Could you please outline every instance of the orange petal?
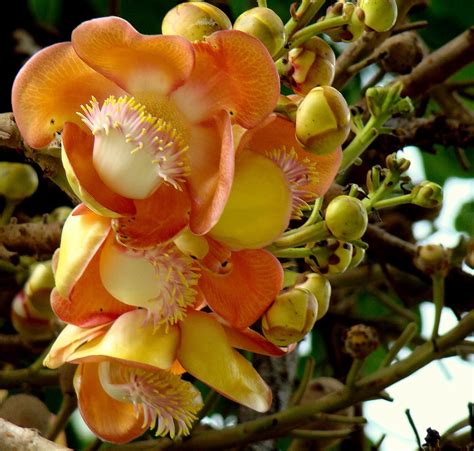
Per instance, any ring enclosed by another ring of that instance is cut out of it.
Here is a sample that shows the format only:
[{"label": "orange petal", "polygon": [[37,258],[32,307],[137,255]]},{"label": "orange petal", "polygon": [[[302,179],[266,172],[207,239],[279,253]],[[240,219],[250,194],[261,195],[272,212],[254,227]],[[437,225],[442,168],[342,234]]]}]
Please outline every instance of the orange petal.
[{"label": "orange petal", "polygon": [[31,146],[37,148],[44,147],[52,141],[57,131],[61,130],[66,121],[82,123],[76,112],[80,111],[80,105],[88,103],[93,95],[101,102],[110,95],[120,96],[124,93],[119,87],[86,65],[75,53],[70,43],[59,43],[46,48],[37,53],[27,62],[18,75],[14,83],[12,93],[12,103],[16,122],[25,141]]},{"label": "orange petal", "polygon": [[112,224],[120,242],[128,246],[136,248],[155,246],[170,240],[186,227],[189,221],[190,205],[190,199],[187,189],[179,190],[164,182],[149,199],[135,200],[136,214],[133,216],[115,219]]},{"label": "orange petal", "polygon": [[194,51],[190,42],[180,36],[145,36],[140,34],[126,21],[117,17],[109,17],[90,20],[79,25],[72,33],[72,43],[77,54],[90,66],[134,95],[145,90],[165,95],[183,84],[190,74],[194,65]]},{"label": "orange petal", "polygon": [[75,351],[82,345],[87,342],[92,340],[97,337],[104,334],[109,325],[105,324],[91,328],[82,328],[68,324],[61,332],[53,344],[49,352],[45,358],[43,364],[50,368],[57,368],[67,362],[71,354]]},{"label": "orange petal", "polygon": [[179,341],[179,332],[177,326],[169,326],[166,331],[164,327],[155,329],[153,322],[147,320],[147,312],[141,309],[126,313],[116,319],[106,334],[99,337],[89,342],[70,355],[68,360],[75,363],[83,361],[97,361],[104,360],[104,357],[110,358],[125,362],[132,362],[136,367],[169,369],[174,362]]},{"label": "orange petal", "polygon": [[77,125],[67,122],[64,127],[62,135],[63,149],[63,161],[69,181],[76,194],[86,203],[88,207],[100,214],[108,216],[129,215],[135,213],[135,207],[132,200],[121,196],[111,191],[100,178],[93,164],[92,158],[94,138],[92,134],[81,130]]},{"label": "orange petal", "polygon": [[223,325],[227,338],[232,347],[245,350],[254,353],[271,356],[281,356],[286,354],[287,350],[281,348],[270,342],[260,334],[250,328],[242,329],[237,329],[224,324]]},{"label": "orange petal", "polygon": [[81,276],[94,256],[97,252],[110,231],[110,219],[102,217],[90,211],[80,215],[71,214],[67,219],[64,225],[62,232],[59,256],[55,273],[55,279],[56,287],[61,296],[68,297],[77,281]]},{"label": "orange petal", "polygon": [[213,119],[199,126],[195,125],[191,127],[190,148],[188,153],[190,161],[191,171],[188,180],[192,203],[190,226],[192,232],[199,235],[207,233],[217,222],[224,208],[231,189],[234,172],[234,149],[232,137],[232,130],[228,113],[220,111]]},{"label": "orange petal", "polygon": [[333,153],[321,156],[305,151],[296,140],[295,135],[295,127],[294,123],[279,116],[272,115],[262,124],[244,134],[240,141],[239,145],[238,154],[244,150],[250,150],[264,154],[275,149],[280,149],[285,146],[288,149],[294,148],[298,156],[302,160],[306,158],[310,160],[315,166],[317,173],[317,179],[316,183],[307,185],[301,188],[315,194],[315,196],[323,196],[329,188],[335,177],[340,166],[342,158],[342,150],[339,148]]},{"label": "orange petal", "polygon": [[110,295],[103,285],[100,278],[100,249],[93,257],[80,277],[74,285],[70,293],[69,297],[65,298],[61,296],[57,290],[53,290],[51,297],[51,305],[56,315],[62,320],[68,323],[83,327],[91,327],[112,321],[122,314],[133,309],[133,307],[122,303]]},{"label": "orange petal", "polygon": [[247,128],[255,126],[273,111],[279,96],[280,87],[279,78],[273,61],[265,47],[256,39],[247,34],[234,30],[217,32],[208,37],[205,42],[194,43],[194,47],[196,51],[196,65],[189,81],[182,87],[173,93],[172,97],[191,121],[198,122],[213,115],[219,110],[224,109],[230,112],[238,123]]},{"label": "orange petal", "polygon": [[103,389],[99,380],[98,363],[86,363],[78,366],[74,379],[74,384],[77,394],[79,410],[84,421],[97,437],[104,441],[120,444],[126,443],[138,437],[144,433],[147,428],[144,424],[144,420],[142,410],[138,410],[139,414],[136,414],[132,403],[121,402],[114,399],[107,394]]},{"label": "orange petal", "polygon": [[178,359],[185,369],[194,376],[228,398],[260,412],[268,410],[271,404],[271,391],[248,361],[231,347],[228,341],[223,327],[209,314],[193,311],[180,323],[181,335],[181,340],[178,352]]},{"label": "orange petal", "polygon": [[225,267],[228,272],[224,274],[215,273],[204,269],[199,280],[199,287],[202,291],[209,306],[218,314],[233,326],[239,328],[244,328],[254,323],[265,311],[273,301],[281,289],[283,281],[283,271],[280,263],[273,255],[263,249],[233,252],[230,259]]}]

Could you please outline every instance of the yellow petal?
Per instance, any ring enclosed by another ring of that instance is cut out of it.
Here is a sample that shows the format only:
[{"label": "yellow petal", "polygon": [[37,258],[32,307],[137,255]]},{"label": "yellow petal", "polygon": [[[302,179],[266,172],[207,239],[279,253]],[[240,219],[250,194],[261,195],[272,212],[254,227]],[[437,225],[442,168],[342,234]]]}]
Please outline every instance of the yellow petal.
[{"label": "yellow petal", "polygon": [[191,311],[186,318],[179,325],[181,332],[181,340],[178,352],[178,359],[185,369],[194,376],[210,386],[228,398],[255,410],[261,412],[267,411],[271,404],[271,392],[269,388],[249,362],[230,346],[224,328],[211,316],[203,312]]},{"label": "yellow petal", "polygon": [[75,283],[79,278],[97,251],[110,230],[110,219],[98,215],[88,210],[84,213],[75,215],[74,212],[69,216],[64,225],[62,233],[58,263],[55,273],[55,277],[56,287],[61,296],[68,297]]},{"label": "yellow petal", "polygon": [[147,320],[147,314],[145,310],[136,310],[124,314],[114,322],[106,334],[97,338],[86,344],[70,355],[68,361],[76,362],[85,361],[101,361],[106,357],[131,362],[139,366],[168,369],[172,366],[176,356],[176,351],[179,341],[179,329],[175,326],[170,326],[166,331],[164,327],[155,330],[153,323]]},{"label": "yellow petal", "polygon": [[57,338],[48,354],[44,360],[43,365],[51,368],[57,368],[66,362],[71,354],[78,348],[85,343],[105,333],[105,331],[111,324],[104,324],[91,328],[83,328],[72,325],[68,325],[65,327]]},{"label": "yellow petal", "polygon": [[249,151],[244,151],[237,157],[234,181],[228,202],[220,219],[210,232],[210,236],[234,249],[252,249],[264,247],[279,237],[288,226],[292,207],[292,198],[289,185],[282,170],[268,158],[259,154]]}]

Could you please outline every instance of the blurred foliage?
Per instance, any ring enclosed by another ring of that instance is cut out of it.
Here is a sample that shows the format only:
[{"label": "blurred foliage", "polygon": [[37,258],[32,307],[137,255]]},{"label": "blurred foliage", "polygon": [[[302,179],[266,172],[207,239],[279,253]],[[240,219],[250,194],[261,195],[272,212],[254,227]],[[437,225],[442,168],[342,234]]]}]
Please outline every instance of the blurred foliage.
[{"label": "blurred foliage", "polygon": [[[455,224],[456,230],[461,232],[465,232],[472,237],[474,237],[474,200],[464,203],[459,211],[457,216],[455,220]],[[473,192],[474,190],[474,184],[473,186]]]}]

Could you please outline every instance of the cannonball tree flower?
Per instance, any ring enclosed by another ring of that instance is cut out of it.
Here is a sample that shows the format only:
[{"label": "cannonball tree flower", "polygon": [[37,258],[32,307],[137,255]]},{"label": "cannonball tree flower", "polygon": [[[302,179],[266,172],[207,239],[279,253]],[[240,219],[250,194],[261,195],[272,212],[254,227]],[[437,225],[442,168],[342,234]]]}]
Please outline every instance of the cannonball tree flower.
[{"label": "cannonball tree flower", "polygon": [[[334,179],[340,166],[342,158],[342,148],[335,148],[333,152],[322,155],[306,151],[295,138],[295,127],[294,122],[273,114],[255,128],[243,132],[236,153],[236,170],[232,190],[222,215],[216,224],[209,232],[209,236],[233,249],[258,248],[266,246],[278,238],[288,226],[290,218],[301,219],[303,210],[312,202],[326,193]],[[284,184],[279,183],[280,178],[284,180]]]},{"label": "cannonball tree flower", "polygon": [[212,314],[192,310],[184,320],[175,325],[157,329],[147,321],[147,314],[142,308],[123,314],[114,321],[90,328],[82,328],[68,324],[58,337],[44,362],[49,368],[56,368],[67,362],[78,364],[74,380],[80,413],[91,430],[103,440],[115,443],[125,443],[139,436],[149,428],[156,428],[156,435],[187,435],[202,404],[200,393],[190,382],[182,380],[180,375],[186,371],[228,398],[262,413],[270,408],[272,396],[270,389],[247,360],[233,348],[238,348],[262,354],[276,356],[283,355],[285,351],[273,345],[257,333],[249,329],[237,330],[220,323]]},{"label": "cannonball tree flower", "polygon": [[[249,129],[256,126],[272,111],[278,99],[279,78],[270,55],[257,39],[236,30],[218,31],[200,42],[192,43],[179,36],[141,35],[126,21],[116,17],[92,19],[73,30],[71,42],[55,44],[35,54],[20,71],[13,86],[12,102],[16,121],[26,142],[35,149],[46,146],[58,132],[62,132],[62,155],[69,182],[79,197],[93,210],[103,215],[114,217],[132,216],[138,211],[150,209],[166,223],[165,231],[156,226],[155,239],[168,240],[189,222],[193,233],[205,234],[218,220],[230,192],[234,170],[233,123]],[[166,222],[168,214],[173,215],[174,221]]]},{"label": "cannonball tree flower", "polygon": [[204,303],[235,327],[244,328],[254,323],[269,306],[282,288],[283,274],[281,264],[272,254],[262,249],[248,249],[233,251],[208,236],[198,236],[186,229],[180,233],[174,241],[145,247],[133,247],[148,240],[146,234],[126,232],[128,241],[123,237],[124,229],[113,229],[114,220],[97,214],[80,204],[64,223],[60,247],[55,256],[55,286],[51,298],[53,310],[63,321],[83,327],[90,327],[113,320],[122,313],[138,307],[145,309],[151,323],[155,325],[172,325],[184,319],[189,309],[198,308]]}]

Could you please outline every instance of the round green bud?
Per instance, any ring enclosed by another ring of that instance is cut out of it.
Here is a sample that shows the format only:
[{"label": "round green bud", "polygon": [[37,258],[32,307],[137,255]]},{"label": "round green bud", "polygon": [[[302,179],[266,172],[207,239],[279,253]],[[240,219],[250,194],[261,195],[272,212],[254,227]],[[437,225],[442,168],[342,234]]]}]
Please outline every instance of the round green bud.
[{"label": "round green bud", "polygon": [[306,41],[302,46],[291,50],[288,54],[288,60],[290,64],[290,71],[286,78],[288,81],[288,85],[292,88],[294,92],[301,95],[305,95],[310,92],[313,87],[331,85],[333,81],[335,73],[335,54],[329,45],[322,39],[315,36]]},{"label": "round green bud", "polygon": [[48,223],[59,222],[64,222],[73,210],[69,207],[65,206],[61,206],[54,209],[48,216]]},{"label": "round green bud", "polygon": [[368,222],[368,217],[367,212],[362,202],[357,198],[345,195],[341,195],[333,199],[329,204],[326,210],[325,217],[326,226],[335,238],[346,241],[353,241],[361,238],[364,234],[367,228]]},{"label": "round green bud", "polygon": [[263,7],[256,7],[242,13],[236,20],[233,28],[246,33],[260,40],[268,50],[272,57],[276,55],[281,49],[285,45],[286,39],[285,27],[280,17],[271,9]]},{"label": "round green bud", "polygon": [[353,247],[351,243],[345,242],[332,238],[320,241],[316,243],[310,243],[307,245],[312,247],[312,251],[311,255],[305,258],[305,261],[315,273],[326,275],[327,274],[336,274],[344,272],[348,268],[352,258],[352,251]]},{"label": "round green bud", "polygon": [[296,287],[277,296],[274,302],[262,317],[262,330],[266,338],[271,342],[278,346],[287,346],[303,339],[311,330],[317,318],[318,310],[318,303],[315,297],[309,290]]},{"label": "round green bud", "polygon": [[0,162],[0,195],[14,201],[20,201],[34,194],[38,186],[39,181],[35,170],[31,166],[27,164],[8,162]]},{"label": "round green bud", "polygon": [[428,181],[424,181],[418,185],[413,188],[412,193],[413,197],[411,202],[416,205],[427,208],[432,208],[440,206],[442,202],[443,198],[443,194],[441,186],[433,182]]},{"label": "round green bud", "polygon": [[190,2],[179,4],[168,12],[165,16],[162,23],[162,35],[176,35],[184,37],[190,41],[199,41],[217,31],[224,30],[230,30],[232,26],[231,22],[224,12],[218,8],[208,3],[202,2]]},{"label": "round green bud", "polygon": [[310,273],[306,275],[307,280],[303,283],[296,286],[296,288],[306,289],[310,291],[316,298],[318,305],[318,311],[316,320],[321,319],[327,312],[329,308],[330,299],[331,293],[331,286],[327,278],[319,274],[314,273]]},{"label": "round green bud", "polygon": [[329,86],[320,86],[312,89],[301,102],[298,107],[296,115],[296,138],[307,150],[317,154],[322,155],[334,152],[346,139],[350,130],[350,112],[347,103],[342,95],[336,89]]},{"label": "round green bud", "polygon": [[394,25],[397,19],[398,11],[396,0],[359,0],[359,7],[365,12],[365,25],[378,32],[385,32],[391,29]]}]

